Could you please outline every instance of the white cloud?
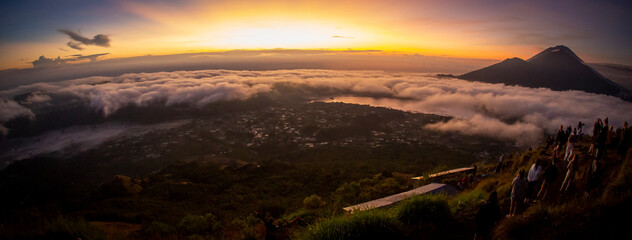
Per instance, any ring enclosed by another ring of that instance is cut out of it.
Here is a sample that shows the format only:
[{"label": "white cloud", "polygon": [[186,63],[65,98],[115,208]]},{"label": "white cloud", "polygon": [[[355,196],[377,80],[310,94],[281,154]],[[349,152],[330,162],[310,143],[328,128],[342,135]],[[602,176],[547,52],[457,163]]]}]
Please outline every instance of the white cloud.
[{"label": "white cloud", "polygon": [[29,109],[23,106],[12,100],[2,99],[0,99],[0,122],[4,122],[9,121],[9,120],[19,116],[23,116],[31,118],[35,117],[34,116],[33,112]]},{"label": "white cloud", "polygon": [[51,99],[52,98],[44,93],[40,93],[36,92],[28,96],[22,103],[23,104],[29,105],[31,104],[44,103],[49,102]]},{"label": "white cloud", "polygon": [[[387,73],[378,71],[301,70],[255,71],[210,70],[127,74],[115,77],[91,77],[51,83],[41,83],[23,86],[0,92],[0,97],[7,99],[19,94],[36,91],[45,92],[54,99],[55,95],[70,95],[81,99],[94,109],[108,115],[129,104],[143,106],[155,102],[163,102],[167,105],[178,104],[189,104],[193,106],[203,106],[212,102],[230,100],[244,100],[260,93],[272,93],[281,94],[275,86],[280,83],[291,83],[295,86],[305,86],[332,90],[337,100],[387,106],[405,110],[454,116],[458,118],[447,122],[428,125],[430,129],[461,132],[465,134],[481,134],[502,139],[511,139],[523,144],[536,142],[543,132],[553,133],[561,125],[576,125],[578,121],[584,121],[589,127],[596,118],[608,116],[613,124],[620,127],[624,121],[632,119],[632,104],[614,97],[575,91],[561,92],[543,88],[539,89],[474,82],[445,78],[441,79],[418,73]],[[20,114],[33,115],[30,110],[14,102],[10,103],[5,100],[4,104],[11,104],[15,110],[0,112],[0,119],[4,122]],[[358,98],[371,95],[392,97],[379,99]]]},{"label": "white cloud", "polygon": [[506,123],[494,118],[490,118],[477,114],[471,118],[467,119],[454,118],[446,122],[435,123],[426,125],[426,128],[444,131],[455,131],[470,135],[479,135],[506,140],[515,140],[518,145],[526,146],[535,143],[541,140],[543,129],[532,123],[526,122],[519,122],[512,124]]},{"label": "white cloud", "polygon": [[9,132],[3,125],[8,121],[14,118],[19,117],[26,117],[32,119],[35,117],[34,113],[29,109],[23,106],[12,100],[8,100],[0,97],[0,125],[0,134],[5,135]]}]

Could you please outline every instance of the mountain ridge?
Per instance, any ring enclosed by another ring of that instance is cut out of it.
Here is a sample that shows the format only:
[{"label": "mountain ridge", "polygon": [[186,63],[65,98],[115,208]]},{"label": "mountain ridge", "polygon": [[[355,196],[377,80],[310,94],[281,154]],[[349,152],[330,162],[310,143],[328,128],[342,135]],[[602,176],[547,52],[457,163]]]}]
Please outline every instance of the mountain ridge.
[{"label": "mountain ridge", "polygon": [[576,90],[619,97],[627,101],[632,101],[632,93],[627,89],[605,77],[588,65],[569,48],[563,45],[548,48],[526,60],[516,57],[512,58],[508,58],[498,63],[456,77],[458,78],[473,81],[493,83],[502,83],[510,85],[516,85],[535,88],[549,88],[556,91]]}]

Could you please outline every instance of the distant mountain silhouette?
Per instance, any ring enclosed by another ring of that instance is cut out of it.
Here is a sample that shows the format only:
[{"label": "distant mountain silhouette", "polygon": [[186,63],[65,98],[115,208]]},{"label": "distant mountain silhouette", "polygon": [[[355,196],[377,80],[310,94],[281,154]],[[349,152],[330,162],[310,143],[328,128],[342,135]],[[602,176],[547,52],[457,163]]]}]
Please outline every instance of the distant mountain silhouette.
[{"label": "distant mountain silhouette", "polygon": [[467,80],[494,83],[502,83],[510,85],[517,85],[535,88],[543,87],[558,91],[571,90],[580,90],[586,92],[616,96],[628,101],[632,101],[632,96],[631,92],[618,84],[611,81],[600,74],[584,63],[572,50],[565,46],[559,45],[560,46],[551,47],[526,60],[518,58],[511,58],[490,66],[461,75],[456,77]]}]

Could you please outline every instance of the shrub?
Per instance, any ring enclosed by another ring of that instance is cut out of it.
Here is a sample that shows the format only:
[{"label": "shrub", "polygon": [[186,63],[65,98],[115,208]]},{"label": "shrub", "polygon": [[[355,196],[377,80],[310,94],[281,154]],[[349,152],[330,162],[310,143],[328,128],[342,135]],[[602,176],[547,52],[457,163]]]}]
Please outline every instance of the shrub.
[{"label": "shrub", "polygon": [[334,196],[335,201],[344,205],[349,204],[353,204],[361,202],[364,202],[379,198],[403,191],[409,188],[409,185],[407,181],[399,181],[393,177],[386,178],[381,174],[376,174],[371,178],[367,178],[357,181],[343,184],[335,191]]},{"label": "shrub", "polygon": [[381,210],[375,210],[357,213],[351,216],[341,216],[319,223],[308,228],[306,232],[301,237],[302,239],[319,240],[342,240],[365,239],[401,239],[402,235],[398,229],[399,223],[393,217],[386,212]]},{"label": "shrub", "polygon": [[593,201],[571,201],[555,206],[538,206],[532,207],[520,216],[501,221],[495,230],[495,238],[498,239],[632,239],[632,232],[627,221],[622,220],[628,218],[628,213],[632,211],[632,199],[623,199],[609,202]]},{"label": "shrub", "polygon": [[174,227],[168,224],[162,222],[156,221],[152,221],[149,225],[145,231],[145,233],[151,236],[163,236],[161,237],[168,236],[174,234],[175,234],[176,230]]},{"label": "shrub", "polygon": [[325,205],[325,203],[320,196],[314,194],[310,196],[305,198],[303,201],[305,208],[310,209],[317,209]]},{"label": "shrub", "polygon": [[256,211],[263,217],[267,217],[278,218],[282,216],[285,212],[287,210],[285,209],[286,205],[277,200],[270,199],[266,199],[258,203],[257,209]]},{"label": "shrub", "polygon": [[187,235],[198,234],[202,235],[211,234],[215,232],[219,227],[219,223],[216,216],[210,213],[203,215],[190,215],[183,217],[179,224],[178,228],[181,232]]},{"label": "shrub", "polygon": [[57,238],[64,239],[62,238],[75,239],[79,238],[84,239],[106,239],[105,233],[99,229],[82,219],[71,219],[60,216],[56,219],[45,224],[45,238]]},{"label": "shrub", "polygon": [[621,199],[626,197],[632,195],[632,188],[629,186],[632,186],[632,154],[627,154],[627,157],[621,165],[621,167],[618,173],[612,182],[607,186],[605,191],[603,195],[604,200],[615,198],[617,199]]},{"label": "shrub", "polygon": [[480,206],[483,200],[487,197],[487,193],[479,189],[474,189],[474,190],[460,194],[456,196],[450,200],[450,204],[452,211],[456,213],[467,212],[473,212],[475,213]]},{"label": "shrub", "polygon": [[287,222],[297,219],[297,224],[300,226],[306,226],[314,223],[319,217],[321,215],[314,210],[300,209],[300,210],[284,217],[282,221]]},{"label": "shrub", "polygon": [[541,238],[546,239],[543,235],[543,229],[551,225],[551,219],[554,215],[549,207],[541,206],[531,208],[521,216],[513,218],[511,218],[501,222],[496,229],[495,234],[495,239],[534,239]]},{"label": "shrub", "polygon": [[426,224],[430,223],[435,224],[443,222],[452,216],[445,196],[439,195],[423,195],[414,197],[401,203],[395,210],[397,219],[403,223],[410,224]]},{"label": "shrub", "polygon": [[487,179],[483,180],[477,185],[476,189],[479,189],[484,191],[490,193],[496,190],[500,184],[497,178],[495,179]]},{"label": "shrub", "polygon": [[207,240],[208,238],[204,236],[195,234],[188,236],[184,239],[189,240]]},{"label": "shrub", "polygon": [[336,190],[334,194],[337,201],[346,204],[358,202],[358,200],[357,199],[361,192],[361,187],[359,183],[357,182],[353,182],[349,183],[346,183],[342,185]]}]

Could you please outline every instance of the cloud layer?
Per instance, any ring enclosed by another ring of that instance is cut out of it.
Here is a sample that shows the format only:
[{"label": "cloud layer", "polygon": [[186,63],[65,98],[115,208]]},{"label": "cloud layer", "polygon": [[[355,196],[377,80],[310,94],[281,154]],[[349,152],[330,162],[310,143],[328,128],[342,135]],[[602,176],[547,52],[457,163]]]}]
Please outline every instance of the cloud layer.
[{"label": "cloud layer", "polygon": [[[0,98],[0,124],[3,124],[12,119],[18,117],[26,117],[32,120],[35,116],[34,113],[29,109],[21,105],[14,101],[2,98]],[[0,125],[0,134],[7,135],[8,131],[4,126]]]},{"label": "cloud layer", "polygon": [[140,106],[156,103],[169,105],[185,104],[196,106],[204,106],[215,101],[244,100],[259,94],[285,94],[279,89],[280,84],[303,89],[313,89],[307,95],[312,94],[316,97],[333,96],[338,101],[365,103],[411,111],[456,116],[450,121],[426,125],[429,129],[460,132],[466,134],[479,134],[517,142],[523,145],[533,144],[540,140],[543,133],[553,133],[561,125],[576,125],[579,120],[589,124],[599,117],[607,117],[619,128],[625,120],[632,120],[632,104],[614,97],[575,91],[560,92],[542,88],[538,89],[474,82],[448,78],[439,78],[421,74],[404,74],[373,71],[297,70],[257,71],[204,70],[130,74],[113,77],[91,77],[58,82],[27,85],[0,92],[3,104],[0,119],[3,123],[16,116],[32,116],[30,109],[11,100],[13,96],[31,92],[38,92],[37,99],[31,99],[38,103],[63,95],[80,99],[97,111],[108,115],[129,104]]},{"label": "cloud layer", "polygon": [[83,60],[87,59],[91,62],[95,62],[98,58],[110,54],[108,53],[98,53],[100,54],[94,54],[88,55],[76,54],[71,56],[73,57],[69,58],[62,58],[58,56],[58,57],[54,59],[52,58],[46,58],[46,57],[42,55],[36,60],[32,62],[34,68],[48,67],[53,66],[57,66],[65,64],[69,62],[74,62]]}]

